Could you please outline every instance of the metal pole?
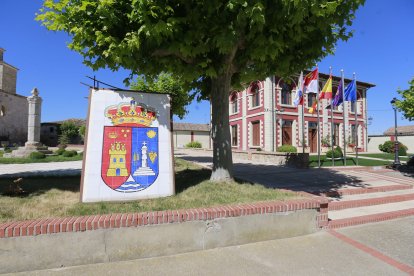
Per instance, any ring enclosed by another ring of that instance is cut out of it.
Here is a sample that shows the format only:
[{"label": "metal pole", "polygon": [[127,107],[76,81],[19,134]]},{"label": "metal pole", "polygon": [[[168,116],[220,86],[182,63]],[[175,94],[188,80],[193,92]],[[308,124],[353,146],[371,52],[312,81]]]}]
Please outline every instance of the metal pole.
[{"label": "metal pole", "polygon": [[[319,103],[320,105],[319,98],[319,70],[318,70],[317,81],[316,102],[317,100],[317,123],[318,141],[318,168],[322,167],[321,166],[320,154],[321,142],[320,124],[319,109]],[[318,69],[318,66],[316,63],[316,68]]]},{"label": "metal pole", "polygon": [[[334,126],[333,115],[333,91],[331,91],[331,102],[330,106],[331,116],[331,129],[330,133],[331,139],[331,147],[332,157],[331,155],[332,162],[332,166],[335,166],[334,155],[334,145],[333,130]],[[332,67],[330,67],[330,77],[332,77]]]},{"label": "metal pole", "polygon": [[355,142],[356,160],[356,164],[358,167],[358,129],[357,112],[357,91],[356,78],[355,73],[353,73],[354,81],[355,79],[356,93],[356,98],[354,103],[355,119]]},{"label": "metal pole", "polygon": [[275,89],[274,84],[275,80],[275,76],[273,75],[271,80],[272,82],[271,88],[272,90],[271,96],[272,98],[272,152],[275,152],[275,95],[274,91]]},{"label": "metal pole", "polygon": [[394,105],[397,100],[396,98],[392,98],[394,99],[390,102],[393,106],[394,111],[395,127],[395,133],[394,131],[395,138],[395,145],[394,152],[395,150],[394,157],[394,162],[393,167],[395,168],[401,165],[399,158],[399,144],[398,140],[397,123],[397,109]]},{"label": "metal pole", "polygon": [[304,94],[301,96],[303,97],[302,102],[302,152],[305,153],[305,128],[304,111]]},{"label": "metal pole", "polygon": [[345,104],[344,87],[344,71],[345,70],[341,69],[341,73],[342,91],[342,97],[343,103],[342,101],[343,109],[343,143],[344,147],[343,154],[344,154],[343,159],[345,167],[346,165],[346,135],[345,118]]}]

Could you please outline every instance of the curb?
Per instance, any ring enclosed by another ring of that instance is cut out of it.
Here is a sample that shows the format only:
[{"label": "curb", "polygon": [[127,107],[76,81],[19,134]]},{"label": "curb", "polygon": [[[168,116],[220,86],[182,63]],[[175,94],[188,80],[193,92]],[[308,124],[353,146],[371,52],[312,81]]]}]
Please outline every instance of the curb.
[{"label": "curb", "polygon": [[174,223],[179,223],[189,221],[200,221],[211,220],[219,218],[238,217],[259,214],[286,212],[296,211],[306,209],[317,209],[319,213],[316,219],[317,227],[325,227],[328,223],[327,211],[328,205],[327,200],[321,199],[298,199],[298,200],[263,202],[248,204],[181,210],[173,210],[132,213],[83,216],[75,217],[41,219],[11,222],[0,224],[0,238],[5,238],[25,236],[33,236],[69,232],[76,232],[91,231],[101,229],[128,227],[136,227],[148,225],[156,225]]}]

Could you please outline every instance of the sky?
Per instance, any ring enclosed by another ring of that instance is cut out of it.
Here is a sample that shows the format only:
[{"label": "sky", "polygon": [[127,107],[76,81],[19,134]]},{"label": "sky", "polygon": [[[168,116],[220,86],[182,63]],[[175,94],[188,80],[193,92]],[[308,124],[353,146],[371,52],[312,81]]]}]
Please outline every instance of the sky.
[{"label": "sky", "polygon": [[[42,111],[42,122],[56,121],[71,118],[86,118],[88,89],[81,82],[92,84],[85,76],[94,76],[98,79],[124,89],[123,80],[129,75],[129,71],[121,70],[114,72],[107,70],[94,71],[82,64],[82,57],[77,53],[66,48],[71,39],[67,34],[60,32],[52,32],[47,30],[34,20],[35,14],[42,5],[43,0],[0,0],[0,47],[5,49],[4,61],[18,68],[17,87],[18,94],[29,96],[32,89],[36,86],[43,100]],[[393,97],[398,97],[397,88],[407,89],[409,80],[414,76],[414,16],[414,0],[367,0],[365,5],[358,10],[352,26],[355,35],[346,42],[338,42],[335,54],[327,57],[318,63],[320,72],[329,73],[329,67],[332,66],[334,75],[339,75],[342,68],[347,78],[351,78],[355,71],[357,80],[375,84],[377,86],[368,90],[368,116],[373,118],[371,124],[368,128],[370,134],[380,134],[394,124],[394,114],[390,102]],[[209,103],[205,101],[201,102],[194,101],[189,107],[189,114],[181,121],[193,123],[209,123]],[[398,125],[408,125],[413,124],[398,114]]]}]

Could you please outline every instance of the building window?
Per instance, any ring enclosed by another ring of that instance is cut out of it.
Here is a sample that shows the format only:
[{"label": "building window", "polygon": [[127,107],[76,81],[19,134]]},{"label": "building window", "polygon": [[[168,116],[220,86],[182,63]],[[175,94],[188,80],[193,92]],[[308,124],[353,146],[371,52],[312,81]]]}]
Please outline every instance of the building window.
[{"label": "building window", "polygon": [[350,143],[356,145],[356,127],[355,125],[351,125],[351,138]]},{"label": "building window", "polygon": [[289,85],[284,83],[283,85],[282,83],[281,96],[281,100],[282,104],[287,105],[292,105],[292,95],[291,91],[292,91],[291,87]]},{"label": "building window", "polygon": [[115,158],[113,158],[113,163],[116,163],[117,159]]},{"label": "building window", "polygon": [[251,123],[252,127],[252,146],[257,147],[261,146],[260,145],[260,121],[256,121]]},{"label": "building window", "polygon": [[122,163],[123,162],[123,158],[119,158],[121,159],[118,161]]},{"label": "building window", "polygon": [[234,114],[238,112],[238,108],[237,93],[233,93],[233,94],[231,98],[231,110],[232,114]]},{"label": "building window", "polygon": [[309,108],[312,107],[313,104],[316,100],[316,94],[314,93],[309,93],[307,94],[308,100],[308,106]]},{"label": "building window", "polygon": [[5,108],[2,104],[0,107],[0,117],[6,116],[5,115]]},{"label": "building window", "polygon": [[351,112],[353,112],[354,114],[355,110],[355,105],[358,103],[356,102],[350,102],[351,108]]},{"label": "building window", "polygon": [[50,133],[54,133],[54,127],[49,127],[49,131]]},{"label": "building window", "polygon": [[238,126],[236,125],[232,125],[231,128],[231,132],[232,146],[237,146],[238,144],[237,129]]},{"label": "building window", "polygon": [[252,101],[250,102],[252,102],[251,107],[256,107],[260,105],[260,95],[259,88],[256,86],[255,86],[252,91],[252,93],[251,97]]},{"label": "building window", "polygon": [[338,124],[334,124],[334,128],[333,135],[334,135],[333,140],[335,146],[339,146],[339,129],[340,125]]}]

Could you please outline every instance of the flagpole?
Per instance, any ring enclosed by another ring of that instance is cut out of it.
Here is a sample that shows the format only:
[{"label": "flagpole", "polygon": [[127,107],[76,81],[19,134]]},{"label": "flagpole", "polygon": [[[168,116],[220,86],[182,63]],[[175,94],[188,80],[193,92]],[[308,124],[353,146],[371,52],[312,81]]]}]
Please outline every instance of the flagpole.
[{"label": "flagpole", "polygon": [[[319,101],[319,70],[318,70],[317,79],[317,87],[316,96],[317,106],[316,104],[317,112],[317,123],[318,141],[318,168],[322,167],[321,166],[320,154],[321,152],[321,140],[320,125],[319,106],[320,102]],[[318,69],[318,66],[316,63],[316,68]]]},{"label": "flagpole", "polygon": [[358,133],[357,110],[357,94],[358,96],[357,90],[356,79],[356,75],[354,71],[353,76],[355,83],[355,94],[356,92],[354,105],[355,117],[355,141],[356,159],[356,164],[358,167]]},{"label": "flagpole", "polygon": [[[334,148],[333,131],[334,124],[333,119],[333,91],[331,91],[331,102],[330,106],[331,112],[331,129],[330,133],[331,139],[330,138],[331,146],[331,150],[332,154],[331,156],[332,162],[332,166],[335,166],[334,155]],[[332,77],[332,66],[330,66],[330,77]]]},{"label": "flagpole", "polygon": [[304,112],[304,92],[302,96],[303,97],[302,102],[302,151],[304,155],[305,152],[305,129]]},{"label": "flagpole", "polygon": [[343,150],[344,157],[343,155],[344,166],[346,166],[346,161],[347,163],[346,156],[346,135],[345,118],[345,104],[344,87],[345,87],[344,82],[344,71],[345,70],[341,69],[341,78],[342,88],[341,86],[342,91],[342,95],[343,103],[342,101],[343,107],[343,139],[344,151]]}]

